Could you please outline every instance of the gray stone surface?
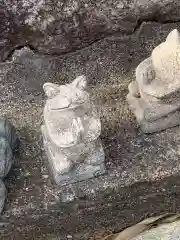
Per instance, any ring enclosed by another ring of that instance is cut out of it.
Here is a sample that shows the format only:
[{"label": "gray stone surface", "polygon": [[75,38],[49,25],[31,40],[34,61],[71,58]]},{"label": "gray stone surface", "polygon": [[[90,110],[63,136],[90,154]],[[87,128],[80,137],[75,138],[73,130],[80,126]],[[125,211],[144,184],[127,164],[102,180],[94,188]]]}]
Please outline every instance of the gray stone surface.
[{"label": "gray stone surface", "polygon": [[[12,174],[5,181],[8,191],[8,196],[3,215],[0,218],[0,229],[2,238],[7,239],[13,236],[16,239],[59,239],[66,239],[69,234],[75,239],[97,239],[112,232],[116,232],[145,218],[152,215],[158,215],[168,211],[175,212],[180,210],[179,201],[180,192],[179,161],[179,127],[174,128],[158,133],[150,135],[143,134],[137,127],[136,120],[129,110],[126,100],[128,85],[135,77],[135,69],[140,62],[148,57],[154,48],[166,38],[169,32],[175,28],[179,29],[178,23],[170,24],[147,23],[141,25],[140,29],[133,34],[128,36],[116,35],[97,42],[85,49],[59,57],[47,57],[22,50],[15,53],[24,52],[24,57],[17,61],[13,58],[6,62],[1,64],[4,74],[1,71],[0,98],[0,105],[1,115],[6,116],[16,128],[20,137],[21,143]],[[42,142],[40,128],[43,122],[44,94],[42,90],[43,84],[48,81],[58,84],[70,83],[76,76],[86,74],[89,87],[88,91],[100,111],[102,126],[101,138],[106,156],[107,175],[61,188],[55,187],[47,167],[47,159],[42,148]]]},{"label": "gray stone surface", "polygon": [[101,0],[83,0],[85,1],[77,0],[54,0],[56,1],[44,0],[39,1],[35,0],[3,0],[0,4],[0,15],[1,19],[0,28],[0,46],[1,50],[0,59],[4,60],[16,47],[27,45],[39,52],[43,53],[59,55],[68,52],[76,50],[86,46],[113,33],[121,32],[122,34],[127,33],[133,33],[142,21],[172,22],[179,21],[179,10],[180,4],[178,0],[158,0],[150,1],[134,0],[130,1],[126,0],[121,1]]},{"label": "gray stone surface", "polygon": [[101,132],[101,123],[97,111],[88,94],[87,90],[87,82],[86,77],[82,75],[73,80],[71,84],[59,85],[51,83],[45,83],[43,88],[47,97],[44,109],[44,124],[41,129],[43,135],[44,145],[49,161],[55,181],[59,185],[63,185],[77,182],[98,176],[105,173],[104,157],[105,159],[103,148],[99,136]]}]

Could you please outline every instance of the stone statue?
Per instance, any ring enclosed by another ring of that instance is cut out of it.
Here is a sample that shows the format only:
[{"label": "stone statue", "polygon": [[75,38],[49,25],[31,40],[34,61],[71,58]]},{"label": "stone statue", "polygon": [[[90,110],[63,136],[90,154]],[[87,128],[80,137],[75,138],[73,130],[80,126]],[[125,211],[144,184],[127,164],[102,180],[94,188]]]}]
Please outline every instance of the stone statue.
[{"label": "stone statue", "polygon": [[5,199],[6,199],[7,191],[5,186],[2,180],[0,178],[0,213],[1,213],[4,207]]},{"label": "stone statue", "polygon": [[17,137],[15,129],[10,122],[6,119],[1,118],[0,121],[0,212],[3,210],[5,198],[6,198],[6,189],[2,179],[6,177],[10,170],[13,162],[13,153],[18,149],[19,141],[18,137]]},{"label": "stone statue", "polygon": [[85,91],[87,83],[85,76],[78,76],[72,83],[60,86],[52,83],[45,83],[43,87],[47,98],[44,110],[44,124],[42,128],[45,149],[51,166],[55,181],[58,184],[64,184],[71,183],[87,179],[105,173],[104,158],[104,153],[99,136],[101,132],[101,123],[94,106],[90,101],[89,94]]},{"label": "stone statue", "polygon": [[147,133],[151,133],[163,130],[180,124],[180,37],[178,31],[175,29],[167,36],[166,41],[162,43],[153,50],[151,56],[140,63],[136,70],[136,81],[131,82],[129,85],[129,94],[127,95],[127,99],[131,109],[135,115],[138,122],[143,132]]}]

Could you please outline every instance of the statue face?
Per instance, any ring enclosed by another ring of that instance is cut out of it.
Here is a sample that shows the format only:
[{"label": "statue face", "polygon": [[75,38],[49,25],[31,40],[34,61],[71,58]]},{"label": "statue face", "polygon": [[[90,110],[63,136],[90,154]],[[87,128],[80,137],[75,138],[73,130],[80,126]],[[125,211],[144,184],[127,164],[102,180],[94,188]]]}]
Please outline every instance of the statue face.
[{"label": "statue face", "polygon": [[45,122],[49,135],[51,139],[57,146],[62,147],[69,147],[82,142],[94,139],[99,136],[100,132],[100,122],[96,115],[96,114],[90,103],[88,94],[85,90],[86,84],[86,78],[82,76],[77,78],[70,84],[59,86],[55,84],[49,83],[45,83],[44,88],[45,92],[48,98],[46,102],[44,113]]},{"label": "statue face", "polygon": [[88,101],[89,97],[87,92],[85,91],[84,91],[86,87],[86,80],[84,76],[81,76],[77,78],[70,84],[60,86],[56,84],[50,83],[45,83],[43,87],[46,95],[47,95],[48,99],[47,101],[48,107],[51,110],[58,111],[67,109],[72,108],[72,109],[77,107]]}]

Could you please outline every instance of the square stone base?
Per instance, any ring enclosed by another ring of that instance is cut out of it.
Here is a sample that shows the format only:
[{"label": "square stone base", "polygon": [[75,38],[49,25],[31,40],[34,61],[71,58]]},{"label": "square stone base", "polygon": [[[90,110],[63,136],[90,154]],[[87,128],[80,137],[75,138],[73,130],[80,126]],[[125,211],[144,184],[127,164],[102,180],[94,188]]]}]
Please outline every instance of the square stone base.
[{"label": "square stone base", "polygon": [[180,125],[180,111],[178,110],[174,112],[169,114],[166,116],[152,122],[150,122],[143,120],[141,123],[140,121],[140,126],[143,132],[146,133],[152,133],[164,130],[170,128]]},{"label": "square stone base", "polygon": [[[104,174],[106,171],[104,160],[105,156],[103,148],[100,140],[97,140],[95,144],[95,148],[88,154],[86,153],[83,157],[84,157],[83,162],[81,159],[81,162],[77,163],[69,163],[69,164],[64,170],[62,167],[62,163],[68,162],[67,155],[63,155],[63,150],[62,148],[62,153],[59,149],[58,152],[54,152],[54,147],[53,149],[52,145],[47,136],[46,128],[42,125],[42,130],[44,143],[44,147],[47,155],[54,179],[57,185],[68,185],[66,184],[74,183],[98,176]],[[69,151],[71,154],[71,150],[69,147]],[[82,160],[82,155],[80,157]],[[67,153],[67,148],[66,151]]]},{"label": "square stone base", "polygon": [[164,130],[173,127],[180,125],[180,110],[175,110],[175,109],[179,108],[174,106],[174,110],[170,104],[168,109],[168,105],[162,105],[158,104],[151,107],[141,98],[137,98],[133,96],[130,94],[128,94],[127,99],[130,107],[132,111],[135,115],[137,121],[140,126],[141,130],[145,133],[152,133]]}]

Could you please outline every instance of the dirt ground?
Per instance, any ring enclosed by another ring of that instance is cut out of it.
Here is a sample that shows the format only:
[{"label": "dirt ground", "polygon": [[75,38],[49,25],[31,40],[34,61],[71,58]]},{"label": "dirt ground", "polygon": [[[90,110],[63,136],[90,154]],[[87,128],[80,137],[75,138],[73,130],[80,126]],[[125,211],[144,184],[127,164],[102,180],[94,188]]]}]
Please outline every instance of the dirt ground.
[{"label": "dirt ground", "polygon": [[[0,65],[1,72],[0,99],[0,105],[1,115],[5,116],[15,125],[21,142],[19,152],[15,157],[15,162],[9,175],[5,180],[8,191],[8,195],[4,210],[0,220],[1,239],[90,239],[97,240],[109,233],[118,231],[146,217],[166,212],[174,212],[179,210],[180,178],[179,174],[180,164],[179,159],[180,131],[179,127],[173,128],[163,132],[151,135],[145,135],[139,130],[134,117],[128,108],[126,100],[128,83],[134,78],[134,70],[138,63],[148,56],[154,46],[163,40],[171,29],[175,28],[176,24],[168,24],[162,25],[154,23],[146,23],[133,35],[122,38],[117,35],[100,41],[82,50],[58,58],[54,58],[33,54],[32,52],[23,54],[24,50],[19,50],[22,55],[15,60],[11,58],[7,62]],[[44,153],[40,129],[43,119],[42,113],[45,97],[42,88],[42,84],[47,81],[51,81],[61,84],[71,80],[80,74],[84,74],[88,77],[90,94],[101,114],[102,130],[101,137],[105,151],[107,172],[104,176],[65,187],[57,187],[54,183],[48,168],[47,158]]]}]

